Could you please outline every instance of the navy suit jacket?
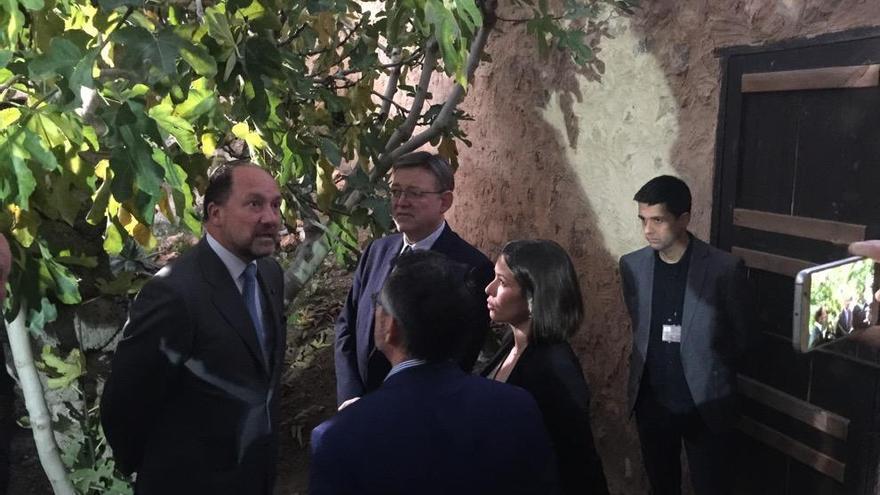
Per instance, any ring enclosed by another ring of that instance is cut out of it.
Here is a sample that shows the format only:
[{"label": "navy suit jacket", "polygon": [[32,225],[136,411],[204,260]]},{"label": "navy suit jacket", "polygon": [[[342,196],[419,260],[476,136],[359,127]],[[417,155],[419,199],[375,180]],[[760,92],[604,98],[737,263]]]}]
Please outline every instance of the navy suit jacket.
[{"label": "navy suit jacket", "polygon": [[310,495],[334,494],[380,495],[413,494],[427,495],[546,494],[557,493],[556,463],[535,401],[522,389],[464,373],[454,362],[421,365],[403,370],[389,377],[380,388],[351,405],[313,430],[311,440]]},{"label": "navy suit jacket", "polygon": [[[742,260],[691,236],[692,250],[683,306],[680,355],[686,381],[692,397],[703,419],[712,430],[720,431],[732,426],[737,414],[735,401],[736,389],[736,363],[750,342],[751,322],[751,293],[747,284]],[[638,397],[648,349],[650,332],[655,251],[649,246],[621,257],[620,269],[624,299],[632,321],[633,341],[630,366],[629,392],[629,405],[631,412]]]},{"label": "navy suit jacket", "polygon": [[[394,234],[374,241],[366,248],[359,262],[349,294],[335,324],[335,366],[337,385],[337,400],[340,404],[349,398],[362,396],[380,383],[390,367],[384,357],[378,351],[372,358],[385,364],[378,372],[373,368],[371,377],[369,364],[375,348],[373,339],[374,309],[373,295],[380,291],[403,245],[403,234]],[[462,369],[470,371],[478,356],[489,327],[489,317],[482,289],[492,280],[494,272],[493,265],[485,255],[461,238],[447,225],[430,250],[444,254],[453,260],[473,267],[475,281],[479,286],[475,293],[480,294],[484,317],[474,321],[473,326],[467,333],[471,337],[457,357]]]},{"label": "navy suit jacket", "polygon": [[137,472],[136,494],[271,494],[277,460],[280,381],[285,341],[283,310],[283,274],[278,264],[270,258],[259,259],[257,276],[262,295],[265,325],[273,339],[272,358],[265,359],[258,343],[255,330],[243,298],[223,262],[204,239],[175,262],[161,270],[143,287],[133,304],[103,392],[101,413],[103,427],[120,469],[126,473]]}]

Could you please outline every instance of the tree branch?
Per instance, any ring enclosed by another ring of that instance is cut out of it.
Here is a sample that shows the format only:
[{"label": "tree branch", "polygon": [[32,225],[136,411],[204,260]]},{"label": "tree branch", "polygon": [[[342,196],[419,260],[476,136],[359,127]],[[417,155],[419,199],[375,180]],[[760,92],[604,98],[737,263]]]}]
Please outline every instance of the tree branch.
[{"label": "tree branch", "polygon": [[46,402],[38,372],[35,365],[26,323],[27,306],[22,300],[17,317],[7,328],[7,332],[18,379],[24,398],[40,462],[56,495],[74,495],[75,491],[60,456],[60,452],[54,436],[51,418]]},{"label": "tree branch", "polygon": [[[409,138],[414,130],[427,96],[431,78],[438,61],[438,56],[439,48],[437,42],[432,38],[427,43],[425,51],[425,59],[422,65],[422,70],[417,90],[406,119],[402,125],[396,129],[387,143],[383,152],[383,157],[405,140]],[[384,175],[390,162],[386,165],[380,157],[380,166],[373,171],[384,168],[379,174]]]},{"label": "tree branch", "polygon": [[[449,126],[451,118],[464,95],[465,88],[458,82],[452,90],[437,117],[428,129],[413,137],[395,149],[391,145],[391,139],[380,161],[386,169],[395,160],[401,156],[417,149],[437,136]],[[486,22],[479,30],[471,46],[466,66],[466,80],[472,81],[474,73],[479,62],[490,32],[495,24]],[[376,167],[375,172],[382,167]]]},{"label": "tree branch", "polygon": [[[384,122],[388,117],[390,110],[390,106],[393,102],[393,97],[397,90],[397,85],[400,77],[402,64],[400,64],[402,51],[399,47],[395,47],[392,52],[391,60],[394,65],[388,79],[384,93],[382,96],[383,102],[380,109],[379,116],[380,122]],[[372,92],[377,94],[375,91]]]},{"label": "tree branch", "polygon": [[404,107],[386,96],[374,90],[370,92],[376,96],[383,100],[382,111],[379,116],[384,120],[387,116],[391,105],[394,105],[401,114],[402,115],[408,115],[408,110]]}]

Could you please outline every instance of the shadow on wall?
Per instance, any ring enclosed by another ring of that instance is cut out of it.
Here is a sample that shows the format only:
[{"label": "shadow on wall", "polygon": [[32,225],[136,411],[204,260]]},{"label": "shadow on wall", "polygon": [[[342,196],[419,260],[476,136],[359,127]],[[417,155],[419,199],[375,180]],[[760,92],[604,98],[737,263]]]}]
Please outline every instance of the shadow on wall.
[{"label": "shadow on wall", "polygon": [[536,55],[530,39],[521,26],[503,26],[504,33],[496,34],[488,46],[494,62],[479,72],[471,96],[464,105],[478,119],[467,128],[475,147],[462,152],[462,178],[450,222],[493,258],[507,240],[526,238],[553,238],[567,249],[578,269],[586,306],[586,322],[572,343],[583,364],[593,393],[593,427],[612,493],[639,494],[647,493],[634,423],[628,420],[626,392],[631,335],[621,296],[617,260],[622,254],[644,246],[633,195],[646,180],[662,173],[677,173],[669,165],[670,148],[678,129],[675,103],[659,64],[638,44],[628,28],[629,21],[615,20],[609,27],[611,37],[602,40],[600,57],[608,64],[603,74],[578,72],[567,58],[556,55],[545,61]]},{"label": "shadow on wall", "polygon": [[[715,141],[721,70],[714,51],[718,47],[759,43],[813,35],[861,26],[880,15],[880,4],[860,0],[777,2],[762,0],[723,2],[657,0],[645,3],[634,19],[613,19],[599,55],[606,67],[600,81],[580,73],[563,56],[542,60],[522,25],[501,24],[486,48],[494,61],[481,67],[463,107],[476,119],[465,126],[475,146],[462,150],[459,188],[450,218],[454,227],[493,258],[507,240],[524,238],[552,238],[568,250],[578,268],[585,299],[587,320],[572,343],[583,364],[593,392],[593,427],[612,493],[637,495],[647,492],[634,425],[627,416],[625,393],[632,332],[623,309],[617,261],[622,254],[644,246],[632,196],[642,184],[658,174],[676,174],[690,185],[695,200],[690,229],[701,239],[708,239],[711,218]],[[516,18],[516,12],[503,12],[504,17]]]}]

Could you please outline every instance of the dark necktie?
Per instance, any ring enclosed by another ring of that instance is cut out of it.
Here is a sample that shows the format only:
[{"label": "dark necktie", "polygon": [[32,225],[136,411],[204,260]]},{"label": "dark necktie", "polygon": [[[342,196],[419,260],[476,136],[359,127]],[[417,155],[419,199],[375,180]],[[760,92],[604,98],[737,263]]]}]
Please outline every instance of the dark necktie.
[{"label": "dark necktie", "polygon": [[257,333],[257,339],[260,345],[264,358],[268,358],[269,354],[268,349],[268,344],[265,331],[257,302],[257,292],[256,265],[250,262],[247,266],[243,274],[244,281],[243,288],[243,296],[245,300],[247,308]]},{"label": "dark necktie", "polygon": [[401,253],[401,255],[405,255],[413,251],[412,246],[407,244],[403,249]]}]

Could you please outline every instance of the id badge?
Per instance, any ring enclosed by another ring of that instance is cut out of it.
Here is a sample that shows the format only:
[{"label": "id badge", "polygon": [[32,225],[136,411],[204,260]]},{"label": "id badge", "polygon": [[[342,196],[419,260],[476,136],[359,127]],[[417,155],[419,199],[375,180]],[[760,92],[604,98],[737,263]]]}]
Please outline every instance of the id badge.
[{"label": "id badge", "polygon": [[669,343],[681,343],[681,333],[682,329],[681,325],[673,325],[667,324],[662,326],[662,341]]}]

